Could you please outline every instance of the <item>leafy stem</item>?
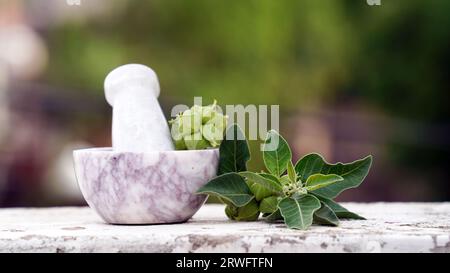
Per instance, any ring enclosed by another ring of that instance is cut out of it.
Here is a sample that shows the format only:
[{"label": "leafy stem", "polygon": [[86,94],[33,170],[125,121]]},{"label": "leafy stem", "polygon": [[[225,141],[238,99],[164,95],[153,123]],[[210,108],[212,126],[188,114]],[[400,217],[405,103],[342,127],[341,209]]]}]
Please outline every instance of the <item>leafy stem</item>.
[{"label": "leafy stem", "polygon": [[[224,138],[220,146],[220,158],[218,176],[199,189],[197,193],[215,195],[226,204],[225,213],[230,219],[240,221],[250,221],[257,220],[260,214],[268,221],[284,221],[289,228],[300,229],[307,229],[312,223],[337,226],[340,219],[364,219],[364,218],[344,208],[333,200],[342,191],[359,186],[365,178],[370,169],[372,161],[371,156],[349,163],[343,163],[331,164],[326,162],[320,154],[309,154],[300,159],[294,166],[292,162],[292,152],[286,140],[274,130],[269,131],[263,146],[263,155],[264,163],[268,172],[255,172],[247,171],[246,163],[250,158],[248,144],[241,129],[235,123],[224,132],[228,137]],[[276,147],[268,147],[273,143],[278,143]]]}]

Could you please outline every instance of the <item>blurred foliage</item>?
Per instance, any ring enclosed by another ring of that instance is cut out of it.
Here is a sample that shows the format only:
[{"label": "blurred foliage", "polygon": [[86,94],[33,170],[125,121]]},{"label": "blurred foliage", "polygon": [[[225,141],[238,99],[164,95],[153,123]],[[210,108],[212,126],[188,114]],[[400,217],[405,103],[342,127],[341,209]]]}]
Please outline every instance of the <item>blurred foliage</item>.
[{"label": "blurred foliage", "polygon": [[[47,80],[51,83],[74,87],[103,96],[102,86],[105,75],[115,67],[125,63],[137,62],[151,66],[159,75],[164,97],[180,103],[192,104],[194,96],[203,96],[205,104],[217,99],[220,104],[279,104],[282,111],[290,111],[308,107],[321,107],[356,100],[366,106],[373,106],[392,115],[429,123],[436,122],[448,122],[449,114],[448,99],[450,51],[450,0],[382,0],[382,6],[376,7],[367,5],[365,0],[294,0],[278,1],[272,0],[218,1],[204,0],[165,0],[139,1],[129,1],[111,15],[92,19],[87,23],[74,23],[56,26],[47,32],[51,56]],[[395,160],[409,161],[417,149],[397,147]],[[427,151],[422,154],[425,159],[435,158],[441,151]],[[254,152],[258,144],[251,144]],[[108,1],[109,6],[118,2]],[[448,158],[448,151],[443,156]]]},{"label": "blurred foliage", "polygon": [[158,72],[164,92],[191,104],[192,96],[201,95],[209,101],[216,97],[221,103],[281,104],[284,109],[297,109],[300,105],[317,106],[334,102],[349,95],[378,104],[392,113],[427,120],[438,120],[448,117],[448,94],[450,49],[450,0],[407,0],[383,1],[380,7],[369,7],[364,0],[331,1],[327,0],[282,1],[264,0],[243,1],[177,0],[136,1],[131,1],[112,16],[92,20],[88,23],[68,24],[51,29],[48,33],[52,55],[48,77],[51,82],[76,85],[85,90],[98,92],[105,76],[111,69],[121,64],[132,62],[148,64]]}]

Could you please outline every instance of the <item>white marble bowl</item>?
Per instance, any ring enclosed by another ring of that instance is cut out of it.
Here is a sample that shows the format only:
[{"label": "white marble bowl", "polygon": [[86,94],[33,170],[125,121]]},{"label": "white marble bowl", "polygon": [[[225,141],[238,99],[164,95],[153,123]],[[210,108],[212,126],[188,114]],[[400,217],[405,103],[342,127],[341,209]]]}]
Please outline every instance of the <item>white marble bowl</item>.
[{"label": "white marble bowl", "polygon": [[116,224],[155,224],[184,222],[191,218],[206,201],[207,196],[195,194],[197,190],[217,174],[219,155],[219,149],[176,151],[160,151],[148,153],[115,152],[110,148],[94,148],[73,151],[75,171],[80,189],[86,201],[107,223]]}]

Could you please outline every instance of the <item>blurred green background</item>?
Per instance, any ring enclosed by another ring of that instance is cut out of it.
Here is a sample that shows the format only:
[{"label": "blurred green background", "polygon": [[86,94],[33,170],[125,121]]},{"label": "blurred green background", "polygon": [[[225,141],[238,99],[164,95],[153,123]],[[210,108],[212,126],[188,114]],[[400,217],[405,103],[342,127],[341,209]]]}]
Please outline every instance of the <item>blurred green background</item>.
[{"label": "blurred green background", "polygon": [[[363,186],[342,195],[341,200],[364,201],[435,201],[450,200],[449,174],[448,170],[450,150],[448,136],[450,132],[448,98],[450,83],[450,0],[382,0],[380,6],[369,6],[365,0],[262,0],[226,1],[220,0],[80,1],[80,5],[71,5],[65,1],[3,1],[0,7],[0,43],[10,43],[12,48],[0,45],[5,65],[4,106],[9,117],[3,124],[4,137],[0,139],[0,206],[75,204],[82,203],[73,175],[70,153],[74,146],[110,146],[110,120],[111,110],[104,99],[103,81],[107,73],[119,65],[130,63],[141,63],[152,67],[158,74],[162,90],[160,99],[167,117],[172,106],[180,103],[192,105],[194,96],[201,96],[206,104],[217,98],[219,104],[255,104],[280,105],[280,131],[292,145],[295,159],[311,151],[321,152],[330,161],[351,161],[371,153],[375,158],[372,171]],[[257,141],[252,141],[252,169],[263,169]],[[19,31],[11,31],[17,24],[28,30],[33,39],[12,39]],[[36,44],[34,48],[16,48],[26,42]]]}]

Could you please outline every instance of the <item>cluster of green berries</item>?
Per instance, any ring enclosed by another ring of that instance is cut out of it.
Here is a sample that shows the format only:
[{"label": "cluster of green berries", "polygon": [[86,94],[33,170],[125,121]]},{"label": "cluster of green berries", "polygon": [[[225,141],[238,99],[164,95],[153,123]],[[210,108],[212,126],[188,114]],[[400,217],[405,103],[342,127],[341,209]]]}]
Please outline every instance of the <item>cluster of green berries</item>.
[{"label": "cluster of green berries", "polygon": [[212,147],[218,147],[223,139],[228,117],[221,112],[215,100],[213,104],[206,106],[195,105],[189,109],[179,114],[173,119],[169,121],[171,128],[171,134],[174,141],[175,147],[178,150],[197,150]]},{"label": "cluster of green berries", "polygon": [[[282,197],[274,194],[270,191],[264,189],[261,185],[247,181],[250,190],[255,197],[249,203],[242,207],[237,207],[228,201],[221,199],[222,202],[226,204],[225,212],[229,219],[240,221],[253,221],[258,219],[261,212],[266,215],[273,213],[277,208],[272,205],[274,204],[278,204]],[[282,185],[283,196],[292,196],[296,194],[307,194],[307,190],[303,185],[302,181],[296,177],[290,179],[289,175],[284,175],[279,178]]]}]

